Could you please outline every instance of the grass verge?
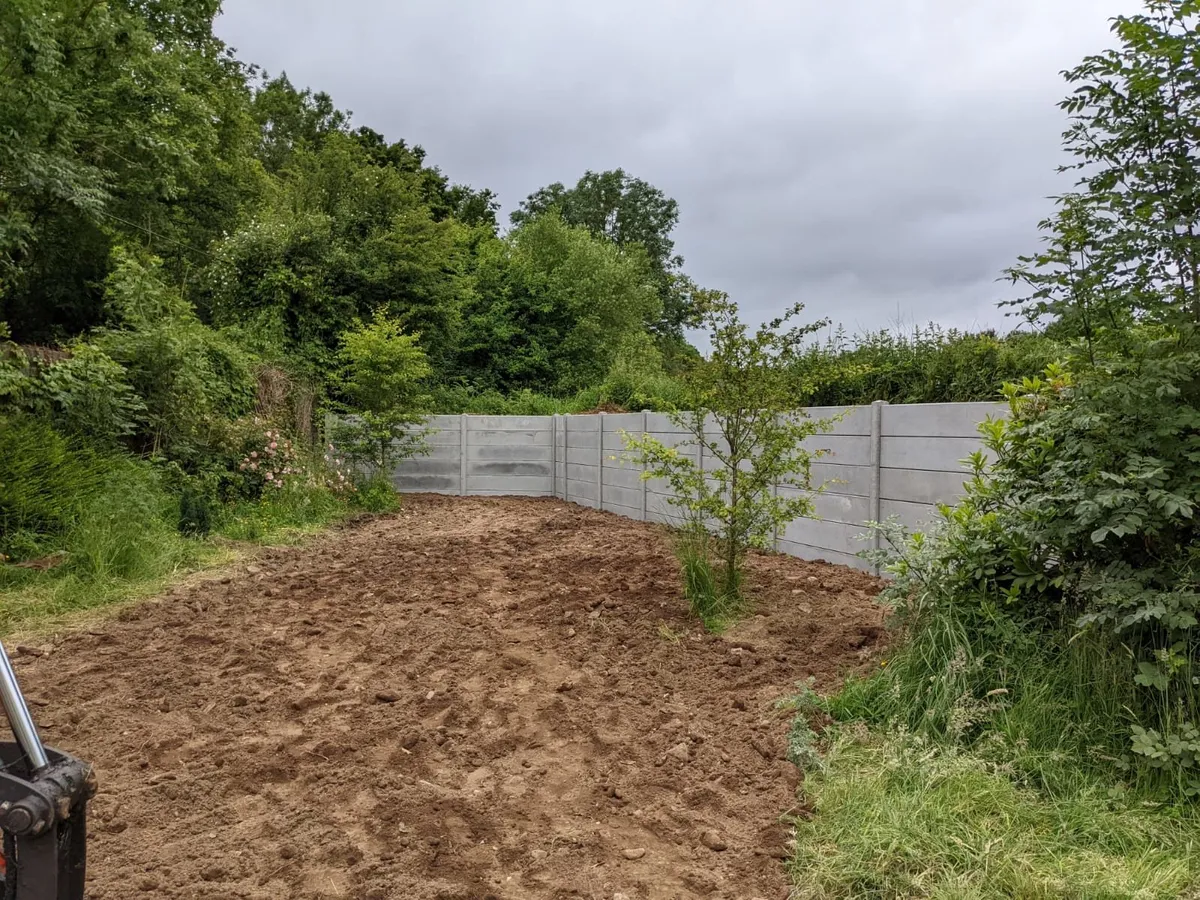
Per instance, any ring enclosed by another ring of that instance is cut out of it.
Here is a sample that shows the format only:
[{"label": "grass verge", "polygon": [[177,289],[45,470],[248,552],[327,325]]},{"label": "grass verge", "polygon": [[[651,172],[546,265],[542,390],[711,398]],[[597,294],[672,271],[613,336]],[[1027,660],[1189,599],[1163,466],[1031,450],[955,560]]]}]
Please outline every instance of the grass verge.
[{"label": "grass verge", "polygon": [[942,900],[977,900],[1074,898],[1078,900],[1151,900],[1200,897],[1196,855],[1200,848],[1200,817],[1180,809],[1124,802],[1101,785],[1052,798],[1016,784],[1004,767],[971,752],[936,747],[907,732],[873,733],[859,726],[837,730],[820,766],[808,769],[804,790],[812,817],[796,820],[796,850],[791,865],[796,900],[935,898]]},{"label": "grass verge", "polygon": [[[229,564],[251,552],[255,546],[291,544],[310,536],[347,517],[352,509],[325,491],[298,491],[266,502],[237,504],[222,511],[215,532],[207,538],[184,538],[169,524],[169,516],[154,508],[154,492],[120,492],[121,502],[115,502],[116,492],[107,492],[85,512],[64,542],[68,550],[65,563],[45,570],[0,565],[0,634],[50,630],[87,611],[118,605],[151,596],[190,573]],[[137,504],[151,504],[138,513]]]}]

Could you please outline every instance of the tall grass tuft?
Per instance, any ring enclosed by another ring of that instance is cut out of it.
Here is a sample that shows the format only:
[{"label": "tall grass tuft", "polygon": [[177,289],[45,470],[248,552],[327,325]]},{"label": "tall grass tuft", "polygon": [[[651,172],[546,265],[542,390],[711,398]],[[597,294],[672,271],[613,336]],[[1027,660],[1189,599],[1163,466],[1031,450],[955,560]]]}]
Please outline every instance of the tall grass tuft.
[{"label": "tall grass tuft", "polygon": [[17,560],[37,556],[51,550],[76,521],[82,505],[101,491],[108,462],[106,458],[86,448],[73,445],[44,421],[22,416],[0,418],[0,553]]},{"label": "tall grass tuft", "polygon": [[710,632],[719,632],[737,617],[743,605],[739,583],[724,584],[721,571],[712,564],[712,536],[700,525],[687,525],[676,533],[674,549],[681,566],[685,596],[692,611]]}]

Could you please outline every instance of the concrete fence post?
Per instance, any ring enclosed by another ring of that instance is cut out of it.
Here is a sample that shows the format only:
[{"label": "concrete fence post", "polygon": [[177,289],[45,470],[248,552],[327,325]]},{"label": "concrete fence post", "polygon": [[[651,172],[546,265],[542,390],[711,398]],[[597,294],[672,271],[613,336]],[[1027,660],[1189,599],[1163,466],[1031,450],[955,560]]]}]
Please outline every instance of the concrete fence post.
[{"label": "concrete fence post", "polygon": [[569,435],[570,431],[569,424],[572,417],[569,413],[563,416],[563,457],[564,485],[563,498],[565,502],[570,502],[569,486],[570,446]]},{"label": "concrete fence post", "polygon": [[597,508],[604,511],[603,490],[604,448],[604,412],[599,412],[597,436],[598,441],[597,460]]},{"label": "concrete fence post", "polygon": [[[639,479],[641,487],[640,510],[642,521],[646,521],[648,517],[648,510],[647,506],[648,494],[648,481],[640,476]],[[642,438],[644,441],[648,433],[648,420],[649,410],[642,410]],[[645,468],[644,464],[639,466],[639,476],[644,475]]]},{"label": "concrete fence post", "polygon": [[552,477],[552,496],[558,498],[557,485],[558,466],[557,463],[558,421],[559,417],[558,414],[552,414],[551,421],[551,455]]},{"label": "concrete fence post", "polygon": [[[882,423],[885,401],[876,401],[871,404],[870,427],[870,480],[869,497],[871,522],[879,522],[881,515],[881,472],[882,450]],[[878,550],[881,545],[880,533],[876,529],[871,536],[871,549]],[[876,563],[872,568],[875,575],[880,575],[880,567]]]},{"label": "concrete fence post", "polygon": [[459,476],[460,484],[460,488],[459,492],[460,496],[467,496],[468,450],[468,425],[467,414],[460,414],[460,471]]}]

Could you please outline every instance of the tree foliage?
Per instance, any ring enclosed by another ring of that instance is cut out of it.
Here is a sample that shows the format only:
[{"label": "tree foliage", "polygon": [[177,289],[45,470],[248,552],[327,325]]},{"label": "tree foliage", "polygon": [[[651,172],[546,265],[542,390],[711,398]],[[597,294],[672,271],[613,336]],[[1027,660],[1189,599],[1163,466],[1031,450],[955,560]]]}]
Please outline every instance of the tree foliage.
[{"label": "tree foliage", "polygon": [[[672,503],[681,515],[684,527],[680,547],[688,583],[696,609],[710,624],[737,609],[741,594],[741,567],[747,548],[770,549],[776,528],[812,512],[811,461],[815,453],[803,446],[806,439],[828,426],[799,411],[792,369],[805,338],[824,323],[785,327],[803,309],[798,304],[780,318],[752,330],[740,320],[736,306],[723,295],[711,296],[702,318],[711,333],[712,353],[689,371],[686,381],[686,409],[669,415],[684,437],[673,446],[650,436],[625,435],[627,448],[644,470],[644,477],[665,479],[672,489]],[[716,552],[707,537],[710,531],[716,535]]]},{"label": "tree foliage", "polygon": [[0,317],[9,321],[16,339],[54,340],[99,324],[102,302],[96,285],[104,281],[114,234],[136,234],[166,257],[195,264],[205,245],[237,213],[250,178],[239,158],[250,132],[242,98],[243,70],[210,31],[217,0],[192,3],[176,0],[152,5],[85,2],[81,0],[15,0],[0,7],[0,175]]},{"label": "tree foliage", "polygon": [[1059,212],[1042,223],[1046,246],[1043,252],[1022,258],[1009,275],[1035,289],[1030,297],[1016,304],[1030,321],[1051,321],[1058,333],[1083,339],[1090,355],[1123,341],[1131,323],[1200,325],[1200,160],[1195,152],[1196,135],[1200,132],[1200,5],[1194,0],[1147,0],[1144,14],[1115,18],[1113,28],[1119,47],[1090,57],[1063,75],[1075,90],[1060,104],[1071,120],[1063,142],[1075,161],[1062,168],[1079,176],[1075,190],[1058,198]]},{"label": "tree foliage", "polygon": [[622,247],[595,238],[582,228],[570,226],[558,215],[548,214],[524,223],[503,240],[490,242],[480,253],[475,297],[467,312],[459,360],[459,371],[472,372],[477,385],[507,392],[524,389],[568,393],[602,381],[623,342],[655,320],[661,308],[650,264],[640,246]]},{"label": "tree foliage", "polygon": [[671,235],[679,220],[678,203],[649,183],[617,169],[598,173],[588,170],[571,189],[558,181],[530,195],[510,216],[514,225],[521,226],[549,213],[556,212],[570,225],[585,228],[593,235],[625,248],[636,244],[644,250],[655,274],[662,305],[659,317],[654,326],[660,337],[682,341],[683,327],[694,322],[696,308],[693,302],[694,284],[681,273],[683,258],[677,254]]},{"label": "tree foliage", "polygon": [[371,476],[388,479],[397,462],[424,449],[424,434],[420,427],[428,408],[427,379],[431,372],[426,356],[418,344],[419,335],[404,333],[399,322],[381,310],[370,320],[342,334],[338,360],[340,364],[339,387],[342,408],[348,417],[334,428],[335,442],[350,459],[367,468]]},{"label": "tree foliage", "polygon": [[1046,251],[1024,259],[1010,274],[1034,288],[1021,310],[1072,345],[1066,364],[1006,387],[1010,416],[983,429],[991,463],[979,452],[963,503],[945,510],[935,534],[901,543],[892,596],[906,620],[908,638],[862,706],[890,710],[907,725],[945,738],[974,741],[995,733],[1024,755],[1035,748],[1028,777],[1050,782],[1048,761],[1065,753],[1089,768],[1124,771],[1149,792],[1179,800],[1200,795],[1200,536],[1195,525],[1200,494],[1200,245],[1197,233],[1197,74],[1200,61],[1200,3],[1147,0],[1145,13],[1114,20],[1119,46],[1065,73],[1075,92],[1062,105],[1072,119],[1064,139],[1079,177],[1075,191],[1063,197],[1057,214],[1044,222]]}]

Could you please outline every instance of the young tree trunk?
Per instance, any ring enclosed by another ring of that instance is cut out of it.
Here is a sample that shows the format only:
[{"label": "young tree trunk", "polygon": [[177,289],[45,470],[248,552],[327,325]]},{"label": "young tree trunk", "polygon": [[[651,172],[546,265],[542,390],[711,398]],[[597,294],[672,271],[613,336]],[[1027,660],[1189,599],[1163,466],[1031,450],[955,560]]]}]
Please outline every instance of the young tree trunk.
[{"label": "young tree trunk", "polygon": [[734,600],[736,592],[738,562],[738,531],[737,514],[739,497],[738,470],[735,466],[731,474],[730,491],[730,514],[727,526],[725,545],[725,568],[723,590],[726,600]]}]

